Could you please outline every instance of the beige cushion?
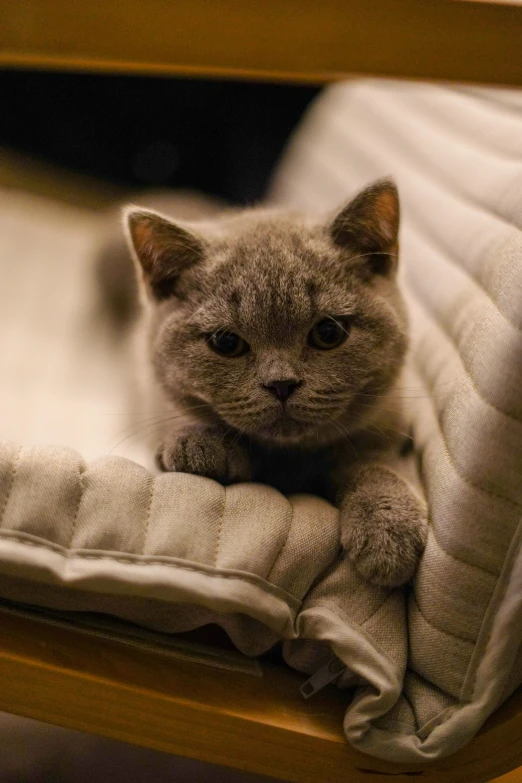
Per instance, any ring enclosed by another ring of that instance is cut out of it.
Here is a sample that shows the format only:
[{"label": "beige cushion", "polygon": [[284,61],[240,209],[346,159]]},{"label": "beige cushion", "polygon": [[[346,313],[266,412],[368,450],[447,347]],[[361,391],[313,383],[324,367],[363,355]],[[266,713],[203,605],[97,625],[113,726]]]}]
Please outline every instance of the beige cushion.
[{"label": "beige cushion", "polygon": [[[256,655],[270,648],[280,637],[295,637],[295,619],[303,598],[316,578],[336,558],[339,548],[338,512],[320,498],[297,496],[288,500],[271,487],[243,484],[226,488],[205,478],[183,474],[151,475],[145,468],[120,457],[105,458],[88,467],[73,450],[54,447],[19,447],[0,441],[0,491],[1,591],[2,597],[55,608],[106,611],[168,632],[185,631],[213,621],[222,624],[242,651]],[[182,605],[182,611],[172,610],[171,602]]]},{"label": "beige cushion", "polygon": [[[404,216],[401,237],[403,277],[409,297],[413,340],[412,363],[418,380],[403,391],[419,452],[432,523],[428,546],[412,590],[407,595],[409,647],[403,694],[392,709],[369,726],[359,720],[358,709],[348,711],[345,724],[348,737],[363,750],[406,760],[416,752],[429,759],[459,746],[522,679],[520,648],[522,633],[522,556],[520,552],[522,501],[522,117],[516,110],[521,94],[513,91],[468,90],[367,80],[334,86],[320,97],[292,141],[273,184],[272,201],[307,209],[330,209],[373,178],[392,174],[398,181]],[[325,588],[321,584],[308,596],[306,605]]]}]

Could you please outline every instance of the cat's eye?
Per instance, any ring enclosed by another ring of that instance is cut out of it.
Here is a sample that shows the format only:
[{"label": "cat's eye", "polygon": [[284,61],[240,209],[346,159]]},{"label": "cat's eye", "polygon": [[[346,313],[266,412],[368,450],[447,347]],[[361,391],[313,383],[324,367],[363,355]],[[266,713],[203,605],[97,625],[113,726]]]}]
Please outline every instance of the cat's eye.
[{"label": "cat's eye", "polygon": [[226,331],[219,331],[211,335],[208,341],[209,346],[217,353],[230,358],[235,358],[245,353],[249,350],[249,346],[240,336],[233,332],[224,330]]},{"label": "cat's eye", "polygon": [[312,347],[322,350],[330,350],[335,348],[342,344],[346,339],[349,333],[349,325],[347,322],[331,318],[327,318],[318,322],[309,333],[308,342]]}]

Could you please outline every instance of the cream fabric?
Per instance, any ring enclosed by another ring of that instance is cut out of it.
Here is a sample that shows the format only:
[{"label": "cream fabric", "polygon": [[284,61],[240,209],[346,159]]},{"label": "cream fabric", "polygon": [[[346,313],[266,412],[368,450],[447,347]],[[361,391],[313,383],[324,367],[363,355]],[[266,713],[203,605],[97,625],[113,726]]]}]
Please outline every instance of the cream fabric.
[{"label": "cream fabric", "polygon": [[[427,549],[406,603],[409,645],[403,695],[389,712],[368,724],[369,709],[363,698],[346,714],[346,736],[362,750],[405,761],[419,754],[428,759],[457,748],[476,730],[501,699],[522,681],[519,647],[522,635],[522,556],[520,552],[522,499],[522,114],[515,112],[522,94],[513,91],[469,90],[365,80],[335,86],[323,93],[296,134],[273,183],[272,201],[307,209],[332,209],[374,178],[391,174],[397,179],[403,205],[402,248],[403,281],[409,296],[413,338],[411,362],[418,380],[403,391],[421,460],[432,524]],[[334,589],[328,605],[339,616],[343,608],[353,622],[360,622],[344,590]],[[375,617],[371,638],[383,645],[391,632],[392,614],[382,623]],[[308,595],[300,619],[304,624],[316,596],[323,597],[326,579]]]},{"label": "cream fabric", "polygon": [[[53,443],[78,449],[86,460],[93,460],[105,454],[119,454],[149,464],[136,432],[149,426],[148,414],[128,405],[128,382],[125,346],[113,338],[99,310],[92,267],[93,250],[104,227],[96,212],[4,187],[0,185],[0,437],[29,445]],[[70,198],[70,189],[46,176],[40,190],[55,190],[64,201]],[[7,153],[0,152],[0,184],[3,177]],[[25,164],[22,183],[28,179]]]},{"label": "cream fabric", "polygon": [[[295,618],[303,597],[317,577],[335,559],[339,549],[339,527],[337,511],[319,498],[298,496],[288,500],[271,487],[245,484],[225,488],[213,481],[184,474],[151,475],[145,468],[120,457],[106,458],[89,467],[71,450],[53,447],[19,447],[0,441],[0,524],[2,597],[55,608],[110,611],[127,619],[137,619],[156,628],[172,632],[194,628],[207,622],[220,622],[220,613],[243,613],[245,617],[228,617],[224,624],[240,650],[256,655],[270,648],[278,638],[295,636]],[[124,600],[120,612],[119,598],[130,595],[141,600],[141,613],[130,615]],[[206,611],[171,611],[164,603],[195,604]],[[56,585],[74,587],[73,597],[56,589]]]},{"label": "cream fabric", "polygon": [[258,654],[282,638],[287,663],[304,672],[313,672],[335,653],[348,665],[338,684],[348,690],[345,729],[349,741],[370,754],[401,761],[437,758],[462,746],[522,680],[522,179],[522,116],[516,110],[519,94],[363,81],[332,86],[316,103],[291,143],[274,182],[271,201],[315,209],[331,209],[373,178],[391,173],[397,178],[403,202],[402,267],[411,312],[413,381],[403,391],[413,428],[432,522],[427,548],[412,589],[390,591],[366,586],[340,555],[338,514],[326,502],[303,496],[286,499],[268,487],[246,485],[224,488],[212,481],[180,474],[155,476],[146,464],[140,436],[155,423],[130,408],[125,345],[109,337],[96,309],[90,262],[100,223],[95,215],[24,194],[0,191],[0,269],[4,284],[0,288],[0,420],[5,441],[0,445],[0,597],[59,609],[104,612],[169,633],[218,621],[244,653]]}]

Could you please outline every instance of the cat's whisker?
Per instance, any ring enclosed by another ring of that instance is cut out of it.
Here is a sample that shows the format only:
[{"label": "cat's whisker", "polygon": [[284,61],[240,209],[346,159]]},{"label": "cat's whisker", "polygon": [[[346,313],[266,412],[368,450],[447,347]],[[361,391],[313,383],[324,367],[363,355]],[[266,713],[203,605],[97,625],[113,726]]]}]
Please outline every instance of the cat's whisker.
[{"label": "cat's whisker", "polygon": [[403,437],[411,440],[411,434],[407,433],[392,426],[386,423],[384,425],[384,429],[380,428],[374,423],[369,423],[367,428],[377,428],[383,436],[387,437],[386,429]]},{"label": "cat's whisker", "polygon": [[351,402],[351,406],[362,406],[376,410],[388,411],[398,413],[398,407],[391,404],[387,406],[378,400],[389,400],[392,404],[395,401],[420,400],[433,400],[432,396],[427,394],[428,395],[422,395],[399,397],[389,398],[385,397],[379,398],[374,402],[365,402],[354,400]]},{"label": "cat's whisker", "polygon": [[[358,401],[354,400],[351,404],[350,408],[356,407],[360,407],[377,412],[382,412],[389,413],[397,415],[398,411],[397,406],[387,406],[380,402],[378,403],[374,403]],[[410,398],[413,399],[423,399],[423,398]],[[426,399],[431,399],[428,397],[424,398]]]},{"label": "cat's whisker", "polygon": [[[455,383],[467,375],[464,371],[453,378],[433,384],[430,384],[430,388],[435,389],[453,383]],[[425,389],[427,387],[420,384],[417,386],[392,386],[389,390],[389,392],[411,391],[417,391]],[[374,398],[383,397],[388,397],[394,399],[403,399],[408,398],[403,396],[397,397],[392,395],[384,390],[384,394],[373,394],[362,392],[357,392],[358,396],[376,397]],[[376,392],[384,389],[384,387],[377,387]]]},{"label": "cat's whisker", "polygon": [[372,412],[378,411],[380,413],[395,415],[397,415],[397,408],[390,408],[379,405],[378,410],[375,405],[370,405],[363,403],[353,403],[353,406],[360,408],[365,410],[357,414],[361,417],[361,422],[363,427],[367,427],[369,423],[365,420],[365,416]]},{"label": "cat's whisker", "polygon": [[343,326],[341,322],[340,322],[336,319],[332,317],[331,316],[331,321],[332,319],[346,335],[347,336],[349,336],[349,331]]},{"label": "cat's whisker", "polygon": [[376,432],[388,441],[388,444],[391,445],[392,444],[392,440],[391,436],[386,433],[383,429],[374,424],[369,424],[368,423],[367,428],[369,432]]},{"label": "cat's whisker", "polygon": [[346,263],[361,258],[365,258],[369,256],[389,256],[394,258],[398,258],[397,254],[389,252],[372,252],[368,253],[362,253],[348,258]]},{"label": "cat's whisker", "polygon": [[183,418],[183,413],[179,416],[171,419],[166,420],[153,422],[152,424],[144,425],[142,428],[130,433],[125,437],[120,440],[109,450],[109,454],[111,454],[124,443],[128,441],[129,439],[137,437],[144,434],[144,433],[148,433],[156,427],[158,427],[163,424],[176,418]]},{"label": "cat's whisker", "polygon": [[[174,414],[178,415],[181,411],[175,411],[171,408],[157,411],[155,415],[150,415],[150,410],[147,414],[145,419],[131,424],[122,432],[124,432],[135,427],[139,427],[150,422],[158,421],[162,422],[167,413],[167,417]],[[193,406],[183,406],[182,413],[187,414],[202,408],[208,407],[207,402]],[[138,414],[127,414],[129,418],[135,415],[140,415]]]},{"label": "cat's whisker", "polygon": [[205,309],[205,303],[204,303],[198,307],[190,316],[187,320],[183,322],[182,326],[186,326],[192,322],[197,316],[200,313]]},{"label": "cat's whisker", "polygon": [[340,401],[344,402],[347,398],[346,390],[336,392],[330,392],[328,391],[323,393],[319,392],[309,392],[309,400],[315,400],[322,402],[326,400],[334,402]]},{"label": "cat's whisker", "polygon": [[235,428],[232,426],[230,426],[224,433],[220,440],[222,444],[223,442],[224,444],[225,439],[229,432],[233,430]]},{"label": "cat's whisker", "polygon": [[257,411],[247,404],[243,403],[239,403],[235,405],[231,405],[227,403],[226,406],[222,405],[220,409],[224,415],[244,414],[248,415]]},{"label": "cat's whisker", "polygon": [[183,418],[189,413],[195,410],[202,408],[207,407],[207,403],[202,405],[195,406],[180,413],[171,415],[166,417],[162,416],[158,417],[153,417],[148,421],[135,423],[130,427],[134,430],[128,434],[114,445],[109,452],[111,455],[115,449],[131,438],[136,437],[166,423]]},{"label": "cat's whisker", "polygon": [[240,438],[242,433],[238,429],[238,431],[234,437],[233,437],[226,450],[226,454],[230,453],[229,452],[238,441]]},{"label": "cat's whisker", "polygon": [[341,422],[337,420],[327,412],[325,413],[333,423],[336,428],[345,438],[349,444],[353,451],[356,458],[358,457],[358,453],[355,448],[351,440],[350,440],[348,431]]}]

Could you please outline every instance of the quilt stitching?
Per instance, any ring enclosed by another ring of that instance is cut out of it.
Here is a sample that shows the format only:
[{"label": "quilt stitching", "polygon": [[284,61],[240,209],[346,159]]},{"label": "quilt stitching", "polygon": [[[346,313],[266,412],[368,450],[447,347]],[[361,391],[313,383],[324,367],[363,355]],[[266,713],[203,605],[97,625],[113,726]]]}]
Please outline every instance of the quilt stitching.
[{"label": "quilt stitching", "polygon": [[288,543],[288,539],[292,529],[293,522],[295,509],[295,506],[292,502],[291,507],[291,514],[289,526],[288,533],[275,558],[268,574],[266,578],[269,582],[276,565],[284,550]]},{"label": "quilt stitching", "polygon": [[80,551],[68,550],[57,544],[53,545],[49,543],[30,541],[24,538],[21,534],[14,531],[8,531],[0,530],[0,537],[11,539],[26,546],[50,550],[66,559],[78,558],[84,560],[104,560],[110,562],[119,562],[126,565],[141,566],[161,566],[177,570],[183,570],[200,574],[214,578],[218,578],[247,582],[268,592],[290,604],[297,609],[301,606],[302,600],[277,585],[271,584],[261,577],[247,572],[243,574],[213,573],[185,563],[171,563],[155,558],[150,558],[146,561],[136,560],[130,555],[126,557],[119,556],[86,554]]},{"label": "quilt stitching", "polygon": [[217,564],[221,540],[222,528],[226,505],[227,497],[226,487],[223,487],[223,502],[218,524],[218,528],[217,535],[214,558],[214,564],[217,568]]},{"label": "quilt stitching", "polygon": [[[485,287],[484,283],[479,279],[472,275],[468,267],[463,264],[458,260],[452,260],[448,258],[448,262],[465,274],[476,283],[479,288],[483,290],[486,295],[498,310],[504,319],[518,330],[522,332],[522,327],[512,321],[499,307],[493,300],[490,293]],[[449,189],[457,202],[467,205],[471,208],[491,216],[514,231],[519,231],[515,225],[510,221],[500,217],[491,210],[480,205],[452,189]],[[427,238],[430,244],[441,250],[445,257],[448,252],[448,248],[441,241],[439,236],[435,235],[426,222],[423,213],[415,208],[415,204],[410,204],[410,209],[412,209],[417,216],[418,223],[422,226],[422,232]],[[364,155],[369,156],[369,153],[364,144],[361,148],[360,139],[355,140],[352,136],[350,139],[350,146],[352,150],[356,147]],[[310,146],[310,150],[306,153],[309,155],[314,150],[314,146],[308,141],[303,146]],[[335,163],[332,159],[332,173],[336,174],[335,167]],[[404,158],[404,153],[399,153],[399,157]],[[346,134],[345,126],[342,133]],[[416,233],[421,233],[418,228]],[[326,149],[323,150],[323,156]],[[330,118],[335,120],[335,117]]]},{"label": "quilt stitching", "polygon": [[[433,403],[433,400],[430,395],[430,403],[433,408],[444,450],[453,469],[458,476],[466,483],[473,488],[483,492],[486,494],[508,503],[518,509],[522,509],[522,505],[516,501],[473,482],[459,470],[448,446],[438,413]],[[431,387],[424,371],[423,367],[415,355],[414,359],[419,371],[419,373],[426,383],[428,389],[431,391]]]},{"label": "quilt stitching", "polygon": [[7,490],[5,501],[1,510],[0,511],[0,524],[2,523],[4,515],[6,511],[13,487],[23,447],[20,446],[14,459],[9,484]]},{"label": "quilt stitching", "polygon": [[[469,381],[475,393],[481,402],[495,410],[502,415],[520,424],[522,423],[522,419],[515,415],[500,408],[497,404],[486,398],[478,387],[471,373],[464,363],[464,358],[461,352],[461,348],[458,342],[458,338],[451,332],[450,327],[444,320],[442,314],[439,318],[437,313],[432,309],[427,301],[417,288],[413,280],[409,278],[409,284],[425,310],[430,313],[436,324],[448,338],[455,349],[457,355],[463,367],[464,372],[455,379],[457,380],[465,376]],[[416,354],[420,362],[421,353],[419,349]],[[492,303],[492,300],[488,296],[488,301]],[[432,390],[431,384],[429,389]]]},{"label": "quilt stitching", "polygon": [[411,594],[415,607],[422,618],[430,627],[447,636],[456,639],[473,647],[476,645],[476,639],[472,640],[444,629],[435,624],[433,621],[429,620],[425,614],[421,609],[414,591],[412,589]]},{"label": "quilt stitching", "polygon": [[75,512],[72,522],[71,526],[71,530],[69,547],[72,547],[72,544],[74,536],[77,521],[79,514],[82,499],[84,490],[83,479],[83,472],[80,465],[79,470],[79,494]]},{"label": "quilt stitching", "polygon": [[142,551],[143,555],[145,555],[145,550],[148,534],[150,523],[152,506],[153,502],[155,487],[156,487],[155,476],[152,476],[150,496],[149,501],[146,518],[144,526],[144,531]]},{"label": "quilt stitching", "polygon": [[[481,661],[484,657],[485,653],[491,642],[491,637],[493,632],[494,622],[490,620],[490,625],[486,640],[482,646],[482,654],[480,660],[476,663],[471,689],[473,699],[476,698],[477,680],[478,669]],[[502,604],[509,584],[509,578],[503,581],[500,595],[497,601],[497,608]],[[494,593],[484,614],[481,628],[481,632],[483,626],[490,618],[490,608],[496,597]],[[464,690],[468,679],[469,669],[473,664],[473,659],[471,659],[463,684]],[[522,525],[522,517],[511,541],[513,542],[517,536]],[[511,552],[508,551],[504,565],[505,566]],[[480,642],[480,631],[479,634],[476,645]],[[512,575],[512,568],[509,574]]]},{"label": "quilt stitching", "polygon": [[456,562],[477,570],[494,577],[498,580],[499,573],[486,568],[485,567],[469,561],[450,552],[440,543],[436,535],[433,523],[430,528],[430,531],[436,545],[444,554]]}]

